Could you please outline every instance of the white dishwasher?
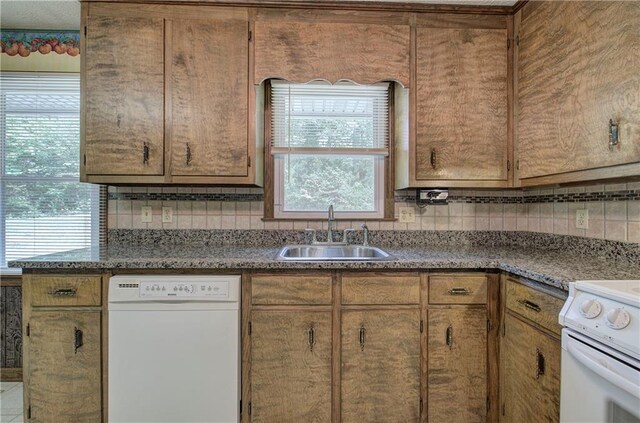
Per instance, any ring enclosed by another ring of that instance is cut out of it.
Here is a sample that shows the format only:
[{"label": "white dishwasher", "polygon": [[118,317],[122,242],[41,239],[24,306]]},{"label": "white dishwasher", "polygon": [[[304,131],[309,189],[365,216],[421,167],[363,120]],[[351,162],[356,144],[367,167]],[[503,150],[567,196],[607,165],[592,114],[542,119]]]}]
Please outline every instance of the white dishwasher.
[{"label": "white dishwasher", "polygon": [[108,418],[110,422],[153,423],[209,422],[230,423],[239,421],[240,399],[240,276],[124,275],[110,278],[108,308]]}]

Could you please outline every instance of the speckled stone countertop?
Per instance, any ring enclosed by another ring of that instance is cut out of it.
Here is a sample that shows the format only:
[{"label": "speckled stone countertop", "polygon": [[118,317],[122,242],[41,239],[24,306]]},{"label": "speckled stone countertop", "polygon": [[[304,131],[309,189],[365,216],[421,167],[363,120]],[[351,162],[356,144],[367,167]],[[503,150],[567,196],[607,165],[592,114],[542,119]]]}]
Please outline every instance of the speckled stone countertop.
[{"label": "speckled stone countertop", "polygon": [[640,279],[640,262],[617,260],[596,255],[582,254],[570,251],[527,246],[469,245],[456,244],[382,247],[394,256],[394,260],[363,262],[332,261],[316,262],[288,262],[275,260],[280,248],[271,246],[258,247],[197,245],[191,244],[173,245],[147,244],[115,244],[102,249],[80,249],[11,262],[10,266],[28,270],[149,269],[228,269],[232,270],[253,269],[275,270],[280,269],[346,269],[350,270],[439,269],[496,269],[509,272],[559,289],[568,290],[568,282],[578,280],[617,279]]}]

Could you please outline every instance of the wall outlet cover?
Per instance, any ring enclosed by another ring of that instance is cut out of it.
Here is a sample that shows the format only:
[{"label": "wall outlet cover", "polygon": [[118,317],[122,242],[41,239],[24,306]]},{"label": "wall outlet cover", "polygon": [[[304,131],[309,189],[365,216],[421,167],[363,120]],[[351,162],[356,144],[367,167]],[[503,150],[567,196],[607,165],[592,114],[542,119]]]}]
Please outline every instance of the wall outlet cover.
[{"label": "wall outlet cover", "polygon": [[588,209],[579,209],[577,210],[576,211],[576,228],[579,229],[588,229],[589,216]]},{"label": "wall outlet cover", "polygon": [[171,207],[162,207],[162,222],[165,223],[171,223],[173,219],[173,208]]},{"label": "wall outlet cover", "polygon": [[415,222],[415,209],[412,207],[400,207],[399,210],[399,222],[404,223],[411,223]]},{"label": "wall outlet cover", "polygon": [[150,206],[142,206],[141,209],[141,221],[144,223],[148,223],[152,222],[152,207]]}]

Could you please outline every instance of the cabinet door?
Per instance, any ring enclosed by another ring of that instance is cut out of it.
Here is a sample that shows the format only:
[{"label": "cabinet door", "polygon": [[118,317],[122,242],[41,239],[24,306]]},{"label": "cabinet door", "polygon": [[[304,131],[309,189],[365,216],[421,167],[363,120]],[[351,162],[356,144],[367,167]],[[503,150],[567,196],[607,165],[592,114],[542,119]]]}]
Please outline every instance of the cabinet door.
[{"label": "cabinet door", "polygon": [[418,422],[420,414],[420,319],[419,310],[406,309],[402,310],[345,310],[342,314],[342,327],[341,408],[342,422]]},{"label": "cabinet door", "polygon": [[501,421],[517,423],[524,422],[537,423],[559,422],[560,381],[560,341],[547,335],[530,325],[506,313],[504,324],[504,335],[501,346],[501,362],[502,414]]},{"label": "cabinet door", "polygon": [[452,308],[448,309],[429,309],[428,317],[428,420],[432,422],[479,422],[486,421],[487,403],[487,314],[484,308]]},{"label": "cabinet door", "polygon": [[417,99],[415,176],[417,180],[488,180],[501,181],[507,179],[507,29],[464,29],[424,28],[418,27],[417,32]]},{"label": "cabinet door", "polygon": [[87,34],[83,53],[85,66],[83,74],[85,114],[84,137],[86,162],[85,173],[95,175],[162,175],[164,171],[164,52],[163,19],[155,18],[96,16],[90,15],[87,19]]},{"label": "cabinet door", "polygon": [[331,408],[332,316],[330,311],[261,311],[252,311],[251,358],[251,421],[256,422],[331,422]]},{"label": "cabinet door", "polygon": [[29,385],[31,412],[31,422],[82,422],[93,423],[101,421],[101,366],[100,311],[34,311],[29,320],[30,334],[27,341],[29,345]]},{"label": "cabinet door", "polygon": [[[518,54],[518,105],[517,110],[520,178],[545,176],[640,161],[640,57],[640,2],[634,1],[574,1],[563,2],[529,2],[521,11]],[[620,143],[615,147],[609,148],[609,119],[619,122]]]},{"label": "cabinet door", "polygon": [[246,176],[248,172],[248,22],[239,19],[219,20],[177,20],[171,20],[170,82],[171,97],[171,174],[175,176]]}]

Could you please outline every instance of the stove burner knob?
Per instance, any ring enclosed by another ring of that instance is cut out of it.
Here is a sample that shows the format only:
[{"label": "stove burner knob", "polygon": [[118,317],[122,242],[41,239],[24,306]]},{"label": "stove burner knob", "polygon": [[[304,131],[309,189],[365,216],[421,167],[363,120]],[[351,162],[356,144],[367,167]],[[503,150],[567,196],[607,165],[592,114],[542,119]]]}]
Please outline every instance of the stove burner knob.
[{"label": "stove burner knob", "polygon": [[630,322],[631,317],[627,311],[621,308],[617,308],[608,312],[606,316],[606,322],[609,327],[613,329],[618,330],[622,329],[628,326]]},{"label": "stove burner knob", "polygon": [[600,303],[594,299],[589,300],[585,300],[579,307],[579,311],[581,315],[588,319],[592,319],[598,317],[602,311],[602,307]]}]

